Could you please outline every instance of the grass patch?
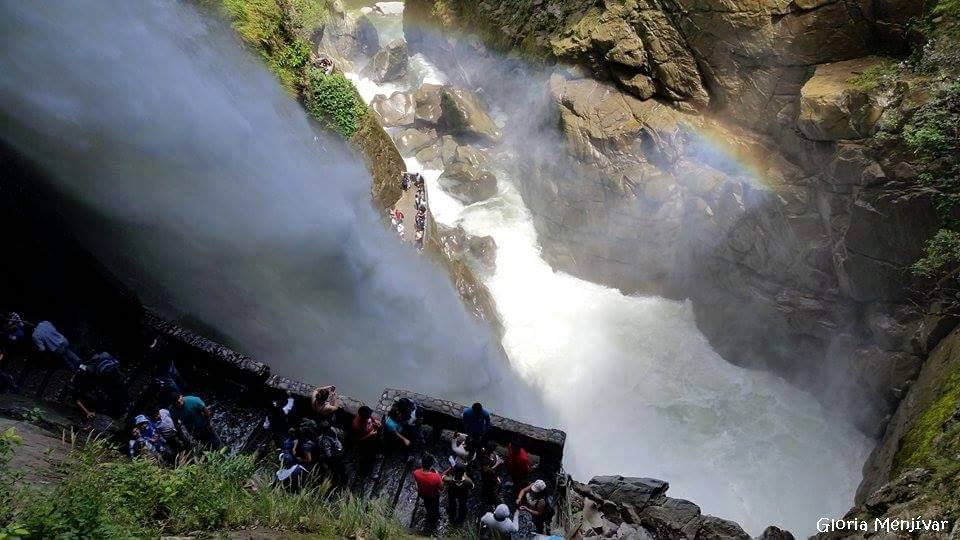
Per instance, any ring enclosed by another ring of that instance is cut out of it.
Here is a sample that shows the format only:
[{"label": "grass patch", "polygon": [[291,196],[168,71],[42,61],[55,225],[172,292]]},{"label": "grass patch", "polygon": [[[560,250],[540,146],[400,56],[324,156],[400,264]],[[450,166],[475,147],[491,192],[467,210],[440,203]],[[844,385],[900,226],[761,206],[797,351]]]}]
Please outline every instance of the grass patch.
[{"label": "grass patch", "polygon": [[960,0],[939,0],[932,10],[932,14],[935,16],[945,16],[949,17],[960,18]]},{"label": "grass patch", "polygon": [[367,106],[363,103],[352,84],[348,79],[341,74],[326,75],[319,69],[311,68],[308,73],[308,82],[305,99],[307,109],[312,116],[329,128],[337,131],[346,138],[350,138],[357,132],[360,118],[368,112]]},{"label": "grass patch", "polygon": [[14,528],[28,533],[18,535],[41,538],[116,538],[151,537],[221,531],[249,527],[315,534],[323,537],[406,538],[406,531],[392,516],[389,506],[382,501],[358,499],[348,495],[333,494],[324,486],[294,494],[264,486],[251,490],[250,483],[259,465],[250,455],[227,456],[221,453],[209,453],[171,469],[141,459],[130,461],[96,440],[75,451],[53,471],[61,480],[54,486],[44,487],[18,486],[9,488],[0,513],[0,532]]},{"label": "grass patch", "polygon": [[871,93],[882,87],[885,87],[894,82],[899,72],[899,68],[896,62],[886,59],[879,64],[872,66],[866,69],[861,73],[853,77],[850,82],[864,92]]}]

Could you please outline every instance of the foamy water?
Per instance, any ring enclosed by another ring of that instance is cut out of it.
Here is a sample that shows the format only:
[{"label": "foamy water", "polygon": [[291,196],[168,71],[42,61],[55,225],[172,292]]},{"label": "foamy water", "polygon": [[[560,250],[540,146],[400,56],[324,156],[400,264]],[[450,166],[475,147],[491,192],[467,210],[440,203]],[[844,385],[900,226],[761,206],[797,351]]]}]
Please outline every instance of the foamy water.
[{"label": "foamy water", "polygon": [[[433,215],[438,222],[450,226],[461,224],[469,234],[493,236],[497,244],[496,271],[484,280],[496,302],[505,331],[503,345],[516,374],[541,392],[550,414],[568,434],[565,468],[581,481],[602,474],[652,476],[670,481],[670,496],[692,499],[707,513],[738,521],[753,535],[772,523],[804,535],[814,530],[817,518],[840,515],[850,507],[871,442],[841,419],[830,419],[814,398],[770,374],[740,368],[719,357],[696,327],[690,304],[653,297],[626,296],[615,290],[555,271],[543,260],[532,218],[513,182],[518,182],[501,171],[498,196],[467,207],[443,192],[437,181],[441,171],[424,171]],[[379,85],[352,75],[368,102],[378,93],[389,95],[405,85]],[[412,83],[445,78],[420,56],[413,67]],[[410,170],[421,169],[416,159],[406,159]],[[535,417],[543,415],[517,410],[518,416]]]}]

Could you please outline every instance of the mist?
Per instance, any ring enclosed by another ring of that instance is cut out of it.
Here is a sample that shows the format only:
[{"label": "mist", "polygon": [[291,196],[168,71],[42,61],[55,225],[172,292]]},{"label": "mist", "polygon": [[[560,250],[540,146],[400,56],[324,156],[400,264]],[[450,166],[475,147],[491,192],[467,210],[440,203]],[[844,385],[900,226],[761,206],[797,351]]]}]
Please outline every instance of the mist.
[{"label": "mist", "polygon": [[[56,182],[54,188],[89,218],[72,220],[72,234],[147,303],[169,315],[203,321],[243,352],[269,364],[275,372],[313,382],[336,384],[343,392],[372,401],[386,385],[462,400],[484,395],[505,407],[517,392],[487,328],[467,315],[446,275],[389,234],[369,201],[371,180],[360,158],[342,143],[316,128],[255,56],[245,51],[227,24],[191,5],[179,2],[106,0],[31,2],[0,1],[0,138],[36,163]],[[526,417],[537,416],[536,397],[526,394]]]}]

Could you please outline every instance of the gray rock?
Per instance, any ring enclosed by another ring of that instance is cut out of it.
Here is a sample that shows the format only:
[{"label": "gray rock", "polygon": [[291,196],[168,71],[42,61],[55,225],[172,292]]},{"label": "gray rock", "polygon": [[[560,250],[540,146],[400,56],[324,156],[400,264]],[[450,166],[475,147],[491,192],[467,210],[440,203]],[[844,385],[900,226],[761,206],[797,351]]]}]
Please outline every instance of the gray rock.
[{"label": "gray rock", "polygon": [[471,256],[481,264],[486,269],[491,271],[495,269],[496,263],[496,252],[497,246],[495,240],[490,236],[484,236],[480,237],[474,236],[468,236],[468,250]]},{"label": "gray rock", "polygon": [[702,518],[700,508],[692,502],[680,499],[667,498],[662,504],[650,505],[640,511],[641,524],[652,533],[655,538],[694,538],[699,529]]},{"label": "gray rock", "polygon": [[466,204],[471,204],[494,196],[497,192],[497,178],[491,173],[463,163],[456,163],[446,169],[439,179],[440,187],[455,198]]},{"label": "gray rock", "polygon": [[788,531],[786,531],[774,526],[768,526],[761,535],[758,540],[795,540],[795,537]]},{"label": "gray rock", "polygon": [[425,123],[435,125],[439,122],[441,115],[440,95],[443,87],[439,85],[429,84],[423,84],[414,92],[415,110],[415,115],[416,121]]},{"label": "gray rock", "polygon": [[408,53],[406,45],[404,41],[398,39],[391,42],[378,52],[374,56],[369,63],[363,70],[363,74],[367,76],[376,82],[381,83],[399,80],[407,76],[408,57]]},{"label": "gray rock", "polygon": [[357,50],[361,53],[368,56],[373,55],[380,49],[380,43],[379,34],[376,28],[367,16],[363,15],[357,19],[354,34],[357,46]]},{"label": "gray rock", "polygon": [[588,485],[592,492],[601,498],[622,504],[630,504],[640,509],[652,500],[664,495],[669,488],[669,483],[660,480],[649,478],[614,476],[596,476],[589,481]]},{"label": "gray rock", "polygon": [[486,143],[495,143],[499,141],[501,135],[499,130],[478,99],[475,95],[461,88],[449,87],[443,90],[440,95],[441,121],[441,129],[454,135],[476,138]]},{"label": "gray rock", "polygon": [[413,98],[410,94],[401,92],[395,92],[388,97],[383,95],[377,95],[371,103],[371,107],[376,114],[380,117],[382,124],[386,127],[400,127],[413,126],[415,119],[415,107]]},{"label": "gray rock", "polygon": [[396,144],[398,149],[403,155],[408,156],[414,155],[420,150],[437,140],[437,135],[435,130],[406,129],[396,139]]},{"label": "gray rock", "polygon": [[696,540],[748,540],[751,538],[737,523],[712,516],[705,516],[701,522],[700,528],[696,535]]}]

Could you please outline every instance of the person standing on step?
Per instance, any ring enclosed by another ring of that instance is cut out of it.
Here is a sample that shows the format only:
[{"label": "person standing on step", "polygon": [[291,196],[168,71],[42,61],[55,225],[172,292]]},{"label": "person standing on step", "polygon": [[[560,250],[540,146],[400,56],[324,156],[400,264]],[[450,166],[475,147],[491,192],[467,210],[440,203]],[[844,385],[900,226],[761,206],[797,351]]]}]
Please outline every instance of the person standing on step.
[{"label": "person standing on step", "polygon": [[474,487],[474,483],[471,478],[467,475],[466,468],[463,464],[457,463],[449,473],[443,476],[443,481],[446,487],[448,502],[448,513],[451,524],[459,524],[466,520],[467,514],[467,503],[469,495]]},{"label": "person standing on step", "polygon": [[426,515],[427,524],[435,524],[439,519],[440,512],[439,505],[440,494],[443,488],[443,476],[433,469],[435,462],[433,456],[426,454],[422,457],[420,467],[413,471],[413,476],[416,482],[418,495],[423,503]]},{"label": "person standing on step", "polygon": [[211,423],[212,413],[209,407],[197,396],[179,394],[174,407],[174,413],[194,440],[216,451],[222,447],[222,443]]},{"label": "person standing on step", "polygon": [[489,412],[484,409],[481,403],[474,403],[471,407],[464,409],[462,416],[462,420],[464,431],[469,437],[469,451],[475,452],[481,449],[486,442],[488,432],[491,426],[491,416]]}]

